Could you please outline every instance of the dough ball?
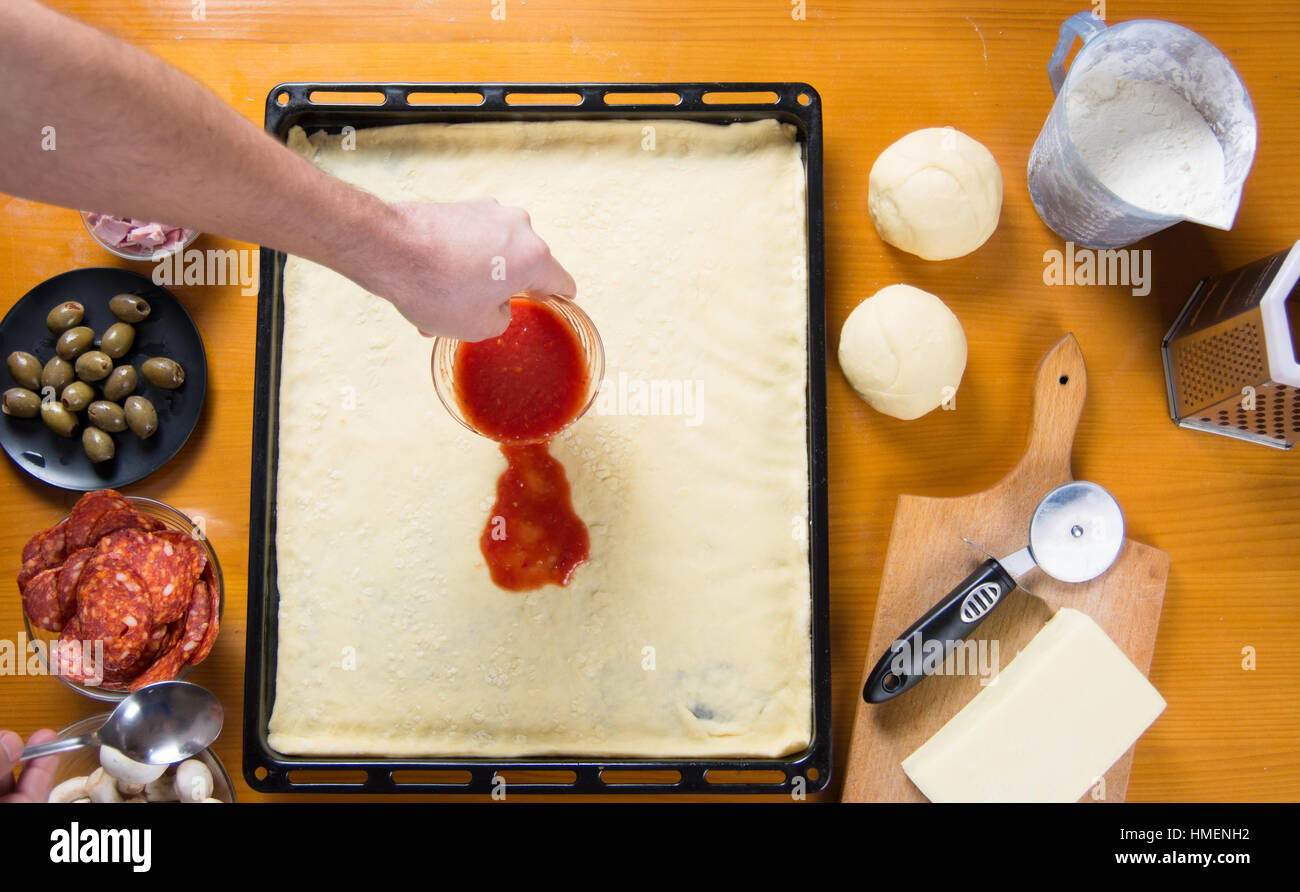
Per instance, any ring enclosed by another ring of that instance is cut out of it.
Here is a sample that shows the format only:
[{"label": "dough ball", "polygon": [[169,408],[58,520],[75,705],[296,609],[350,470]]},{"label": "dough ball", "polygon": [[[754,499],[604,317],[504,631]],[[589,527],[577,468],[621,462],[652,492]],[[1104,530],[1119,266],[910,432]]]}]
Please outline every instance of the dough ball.
[{"label": "dough ball", "polygon": [[869,175],[869,213],[881,237],[890,244],[928,260],[946,260],[966,255],[982,245],[997,227],[1002,200],[1002,177],[994,157],[982,144],[951,127],[922,129],[908,134],[884,150],[876,160]]},{"label": "dough ball", "polygon": [[955,395],[965,369],[968,345],[960,321],[937,296],[909,285],[889,285],[858,305],[843,324],[838,351],[839,364],[851,385],[876,411],[908,421],[930,412]]}]

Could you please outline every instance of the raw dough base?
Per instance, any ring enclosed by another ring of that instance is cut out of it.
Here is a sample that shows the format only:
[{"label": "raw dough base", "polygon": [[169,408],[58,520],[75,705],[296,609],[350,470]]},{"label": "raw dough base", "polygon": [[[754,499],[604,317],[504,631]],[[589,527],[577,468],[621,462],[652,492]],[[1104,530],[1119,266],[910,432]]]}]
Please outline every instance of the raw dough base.
[{"label": "raw dough base", "polygon": [[[390,200],[457,200],[486,195],[529,209],[534,225],[579,281],[581,302],[603,335],[613,391],[553,446],[572,484],[575,507],[590,527],[592,560],[566,586],[514,594],[492,585],[477,546],[504,462],[494,444],[460,429],[439,403],[430,379],[430,345],[387,304],[327,269],[294,257],[286,263],[277,517],[280,651],[269,744],[288,754],[485,755],[778,756],[806,748],[811,728],[810,586],[807,549],[805,178],[792,130],[770,122],[730,125],[640,121],[425,125],[359,130],[354,151],[342,150],[338,135],[292,133],[289,144],[326,170]],[[700,381],[700,417],[639,414],[635,381]],[[615,414],[621,374],[629,414]]]}]

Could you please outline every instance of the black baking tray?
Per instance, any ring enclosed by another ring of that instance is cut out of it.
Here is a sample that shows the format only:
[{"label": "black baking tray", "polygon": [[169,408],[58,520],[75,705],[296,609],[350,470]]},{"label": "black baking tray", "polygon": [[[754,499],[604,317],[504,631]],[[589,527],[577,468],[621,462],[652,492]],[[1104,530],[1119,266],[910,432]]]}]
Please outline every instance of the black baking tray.
[{"label": "black baking tray", "polygon": [[[277,752],[268,744],[268,723],[275,695],[278,601],[275,545],[278,400],[283,303],[281,291],[285,254],[261,248],[253,433],[243,771],[251,788],[269,793],[491,793],[499,788],[498,772],[509,772],[509,792],[552,793],[773,793],[793,795],[825,789],[831,774],[831,742],[825,354],[826,346],[821,98],[808,84],[796,83],[502,84],[330,83],[283,83],[271,89],[266,102],[265,129],[283,142],[294,125],[309,132],[430,122],[651,119],[679,119],[723,124],[773,118],[796,127],[806,168],[809,309],[808,346],[809,547],[811,591],[812,741],[804,752],[776,759],[537,757],[503,758],[454,757],[408,758],[294,756]],[[337,101],[350,92],[382,96],[382,103]],[[419,773],[412,782],[394,780],[394,771]],[[463,105],[466,94],[480,94],[482,102]],[[658,102],[654,94],[674,94],[677,101]],[[318,91],[336,101],[312,101]],[[448,94],[444,104],[429,94]],[[423,93],[417,105],[407,97]],[[710,781],[709,772],[726,773]]]}]

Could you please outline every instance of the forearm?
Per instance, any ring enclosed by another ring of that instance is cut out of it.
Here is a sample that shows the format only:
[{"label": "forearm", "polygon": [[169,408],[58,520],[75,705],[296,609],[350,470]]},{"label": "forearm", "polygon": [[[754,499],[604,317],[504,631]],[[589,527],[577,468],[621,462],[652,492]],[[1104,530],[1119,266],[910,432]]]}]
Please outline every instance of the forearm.
[{"label": "forearm", "polygon": [[48,203],[162,222],[271,246],[348,272],[362,250],[395,224],[392,208],[376,198],[325,174],[246,121],[208,90],[157,58],[29,0],[0,0],[0,140],[6,158],[0,166],[0,191]]}]

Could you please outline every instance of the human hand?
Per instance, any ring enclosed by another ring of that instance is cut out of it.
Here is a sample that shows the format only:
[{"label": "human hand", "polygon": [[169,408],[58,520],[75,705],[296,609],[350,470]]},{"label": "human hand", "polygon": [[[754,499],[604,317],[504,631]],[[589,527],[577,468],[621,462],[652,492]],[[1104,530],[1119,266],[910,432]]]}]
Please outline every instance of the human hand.
[{"label": "human hand", "polygon": [[[9,730],[0,731],[0,803],[33,802],[47,802],[59,757],[55,755],[42,757],[26,762],[16,783],[13,774],[24,745],[19,735]],[[42,729],[33,733],[28,741],[29,745],[49,742],[57,739],[57,734],[49,729]]]},{"label": "human hand", "polygon": [[384,228],[388,230],[382,245],[368,244],[355,270],[339,270],[373,293],[386,298],[426,336],[439,334],[473,342],[498,335],[509,325],[509,297],[522,291],[576,297],[576,283],[532,228],[528,214],[520,208],[501,205],[492,198],[452,203],[401,203],[389,206],[393,214]]}]

